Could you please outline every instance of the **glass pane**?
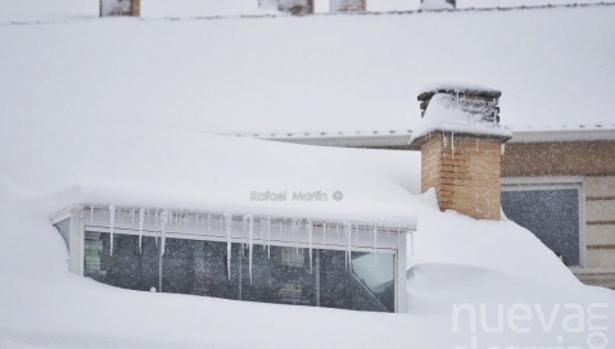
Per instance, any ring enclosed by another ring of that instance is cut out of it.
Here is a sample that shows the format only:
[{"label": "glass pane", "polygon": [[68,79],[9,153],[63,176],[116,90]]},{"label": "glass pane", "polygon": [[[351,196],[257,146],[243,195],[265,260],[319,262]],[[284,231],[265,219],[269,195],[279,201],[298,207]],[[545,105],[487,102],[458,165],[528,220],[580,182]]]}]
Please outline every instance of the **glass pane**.
[{"label": "glass pane", "polygon": [[110,255],[110,238],[109,233],[85,232],[84,247],[84,275],[100,282],[120,287],[138,290],[149,290],[153,287],[158,288],[158,246],[154,237],[143,237],[142,244],[142,253],[139,252],[138,237],[130,235],[114,234],[114,247],[113,256]]},{"label": "glass pane", "polygon": [[564,190],[535,190],[502,192],[502,208],[508,218],[531,231],[547,246],[563,259],[564,263],[568,265],[576,265],[580,264],[578,189],[566,189]]},{"label": "glass pane", "polygon": [[107,274],[108,283],[120,287],[132,289],[138,289],[140,275],[142,275],[140,271],[140,257],[138,247],[138,236],[114,234],[114,248],[113,255],[110,259],[110,267]]},{"label": "glass pane", "polygon": [[140,261],[140,275],[139,280],[140,280],[138,288],[140,290],[147,290],[158,289],[159,279],[159,241],[153,237],[143,237],[142,242],[142,251]]},{"label": "glass pane", "polygon": [[193,240],[167,238],[165,252],[163,258],[163,292],[204,295],[232,299],[239,299],[238,285],[239,245],[233,244],[231,252],[231,280],[228,279],[226,251],[227,245],[223,242],[213,242]]},{"label": "glass pane", "polygon": [[233,244],[231,252],[231,277],[229,281],[227,266],[227,244],[223,242],[199,241],[193,241],[195,248],[193,249],[194,261],[194,283],[191,294],[203,295],[231,299],[239,299],[239,293],[238,284],[239,248],[238,244]]},{"label": "glass pane", "polygon": [[395,276],[394,255],[390,254],[377,254],[352,252],[352,270],[346,267],[345,259],[346,255],[344,251],[320,250],[320,306],[347,309],[391,312],[394,311],[394,280]]},{"label": "glass pane", "polygon": [[165,251],[163,257],[163,284],[162,291],[173,293],[191,293],[194,286],[194,261],[192,248],[197,245],[197,241],[181,239],[175,239],[167,238]]},{"label": "glass pane", "polygon": [[[261,245],[254,245],[252,252],[252,278],[250,278],[250,252],[246,244],[232,244],[231,273],[230,281],[227,272],[227,246],[225,242],[217,242],[167,238],[165,253],[162,259],[162,292],[190,294],[273,303],[321,306],[360,310],[383,311],[394,311],[394,254],[352,253],[352,270],[345,267],[345,251],[338,251],[313,249],[311,260],[308,249],[289,247],[272,246],[270,252]],[[159,241],[153,237],[143,237],[142,254],[139,249],[137,236],[114,234],[114,255],[109,255],[109,233],[85,232],[85,275],[99,281],[116,286],[139,290],[158,289],[159,255]]]},{"label": "glass pane", "polygon": [[250,283],[249,264],[249,249],[244,244],[242,259],[242,280],[241,284],[242,294],[242,299],[248,300],[286,304],[316,305],[316,267],[313,262],[310,270],[309,250],[301,248],[272,246],[270,259],[262,245],[254,245],[253,250],[252,284]]},{"label": "glass pane", "polygon": [[375,253],[353,253],[352,266],[352,275],[365,287],[367,292],[377,298],[384,307],[391,311],[394,309],[394,289],[395,267],[395,258],[393,254]]},{"label": "glass pane", "polygon": [[109,267],[109,239],[108,234],[89,232],[85,232],[84,237],[84,275],[100,282],[107,282],[106,278]]}]

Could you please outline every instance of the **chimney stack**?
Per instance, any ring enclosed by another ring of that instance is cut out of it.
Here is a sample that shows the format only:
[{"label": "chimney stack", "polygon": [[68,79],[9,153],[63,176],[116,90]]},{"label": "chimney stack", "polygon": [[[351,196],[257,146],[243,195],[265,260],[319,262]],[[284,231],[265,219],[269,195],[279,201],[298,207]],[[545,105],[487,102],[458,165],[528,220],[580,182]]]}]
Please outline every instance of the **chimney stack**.
[{"label": "chimney stack", "polygon": [[421,0],[421,9],[426,10],[438,10],[455,9],[456,7],[456,0]]},{"label": "chimney stack", "polygon": [[419,95],[422,119],[419,125],[412,133],[411,148],[420,149],[422,157],[422,192],[426,191],[432,187],[436,189],[437,199],[441,210],[452,209],[469,216],[479,219],[500,220],[500,164],[505,142],[511,138],[511,131],[500,125],[499,106],[500,91],[472,86],[443,85],[428,89]]}]

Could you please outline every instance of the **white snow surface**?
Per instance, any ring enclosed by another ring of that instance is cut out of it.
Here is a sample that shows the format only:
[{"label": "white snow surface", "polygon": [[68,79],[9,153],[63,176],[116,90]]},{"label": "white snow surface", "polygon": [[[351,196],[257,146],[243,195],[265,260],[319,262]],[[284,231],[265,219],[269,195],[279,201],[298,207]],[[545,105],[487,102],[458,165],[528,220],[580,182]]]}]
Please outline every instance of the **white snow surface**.
[{"label": "white snow surface", "polygon": [[[211,131],[365,128],[413,124],[419,117],[414,88],[436,80],[478,80],[503,90],[508,104],[527,111],[547,111],[564,121],[582,109],[575,97],[582,86],[596,86],[594,94],[583,94],[583,116],[605,117],[615,102],[606,97],[613,75],[612,8],[495,13],[491,16],[458,13],[445,15],[288,18],[202,21],[147,21],[122,18],[40,25],[0,26],[0,38],[5,54],[0,56],[0,94],[4,97],[0,113],[0,288],[0,348],[268,348],[297,347],[375,348],[385,343],[390,348],[446,348],[467,343],[467,333],[452,335],[450,309],[452,302],[490,303],[522,301],[544,305],[561,302],[609,303],[609,328],[615,328],[615,298],[611,291],[582,286],[562,263],[528,231],[509,221],[479,221],[451,212],[440,212],[433,204],[433,191],[419,196],[420,158],[417,152],[323,148],[210,135]],[[418,224],[408,251],[410,314],[380,314],[220,300],[214,298],[129,291],[106,286],[69,274],[63,240],[49,222],[50,213],[77,202],[137,206],[334,217]],[[323,203],[251,203],[251,190],[343,191],[343,201]],[[551,346],[560,334],[572,345],[585,339],[582,334],[569,334],[560,328],[547,333],[536,330],[529,335],[506,331],[489,338],[507,345],[535,341]],[[462,38],[475,37],[483,40],[451,40],[452,32]],[[527,49],[502,51],[505,45]],[[575,84],[557,84],[562,79]]]},{"label": "white snow surface", "polygon": [[328,16],[174,21],[113,18],[41,25],[1,26],[0,37],[5,54],[0,57],[0,92],[5,100],[1,115],[21,122],[51,114],[73,120],[114,114],[126,125],[150,124],[195,131],[268,134],[272,132],[283,133],[391,130],[412,130],[420,120],[417,98],[422,86],[443,81],[454,81],[489,85],[504,92],[501,100],[502,122],[515,130],[568,129],[599,124],[603,127],[613,127],[615,58],[615,5],[601,7],[481,12],[429,13],[402,15]]},{"label": "white snow surface", "polygon": [[[614,303],[612,292],[582,286],[562,263],[528,231],[509,221],[478,221],[450,212],[440,212],[433,204],[433,191],[418,196],[419,157],[417,152],[325,148],[210,135],[150,127],[132,128],[113,115],[66,122],[64,115],[22,121],[2,117],[0,148],[12,150],[0,153],[0,241],[0,276],[5,287],[0,288],[0,346],[11,348],[111,348],[284,347],[292,342],[298,348],[329,347],[376,347],[384,342],[392,348],[406,348],[409,344],[425,348],[445,348],[467,338],[450,335],[450,316],[444,308],[454,299],[478,299],[484,290],[499,290],[500,300],[513,301],[500,285],[512,285],[524,291],[524,300],[548,304],[564,288],[566,296],[577,301]],[[287,204],[265,207],[270,212],[321,213],[328,210],[341,217],[347,214],[369,215],[359,207],[371,205],[373,212],[388,217],[403,213],[419,222],[409,250],[410,278],[408,284],[411,314],[380,314],[251,303],[202,297],[129,291],[106,286],[68,273],[67,252],[61,237],[48,220],[55,209],[86,200],[102,204],[122,204],[187,208],[258,211],[264,206],[247,201],[252,187],[274,190],[290,187],[334,187],[344,191],[344,201],[329,205]],[[552,333],[535,332],[529,337],[506,331],[496,338],[503,341],[547,340]],[[477,280],[460,293],[457,283],[466,275]],[[445,264],[446,268],[432,268],[431,264]],[[433,282],[441,288],[434,293]],[[576,334],[570,341],[580,340]]]},{"label": "white snow surface", "polygon": [[[296,348],[332,347],[341,348],[378,348],[384,343],[391,348],[446,348],[469,343],[472,333],[451,331],[451,309],[454,304],[468,302],[493,306],[523,301],[543,307],[551,315],[551,306],[571,302],[585,306],[597,302],[610,305],[608,327],[613,328],[615,297],[611,291],[570,284],[566,286],[535,282],[489,269],[453,264],[431,263],[417,265],[409,271],[408,289],[410,305],[410,314],[384,314],[223,300],[205,297],[130,291],[102,285],[67,272],[67,252],[61,237],[49,224],[46,215],[34,198],[15,192],[7,185],[0,186],[0,232],[2,239],[0,246],[0,276],[4,283],[0,291],[0,348],[237,348],[283,348],[291,344]],[[560,324],[562,314],[557,314],[555,330],[547,331],[536,329],[529,334],[521,334],[508,330],[495,334],[485,334],[479,338],[501,344],[520,343],[554,343],[560,335],[571,345],[585,340],[586,333],[567,333]],[[441,250],[440,257],[452,251]],[[525,234],[519,228],[510,231]],[[455,217],[447,217],[452,221],[459,222]],[[509,258],[501,254],[498,258]]]}]

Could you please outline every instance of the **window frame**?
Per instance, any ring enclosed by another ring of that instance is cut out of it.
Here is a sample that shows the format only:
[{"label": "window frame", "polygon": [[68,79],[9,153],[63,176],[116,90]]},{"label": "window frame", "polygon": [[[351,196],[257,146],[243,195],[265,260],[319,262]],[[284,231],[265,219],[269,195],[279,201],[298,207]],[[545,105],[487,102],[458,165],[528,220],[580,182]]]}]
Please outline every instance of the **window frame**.
[{"label": "window frame", "polygon": [[568,265],[569,268],[582,267],[586,265],[586,249],[585,222],[585,196],[584,177],[580,176],[538,176],[534,177],[501,177],[501,192],[528,191],[567,190],[573,189],[578,192],[579,242],[579,265]]},{"label": "window frame", "polygon": [[[70,235],[71,247],[69,251],[70,261],[70,271],[78,275],[84,276],[85,241],[85,232],[110,233],[108,206],[77,204],[58,211],[49,218],[52,223],[66,218],[70,218]],[[416,229],[416,225],[406,226],[387,226],[383,226],[391,236],[385,239],[379,238],[377,245],[372,246],[371,241],[358,237],[353,242],[350,249],[357,252],[373,252],[393,254],[395,266],[394,275],[394,312],[402,313],[407,311],[406,283],[407,253],[407,246],[413,246],[413,235]],[[170,225],[164,235],[169,238],[226,242],[226,236],[218,234],[196,234],[174,228]],[[324,242],[318,243],[319,232],[315,227],[312,246],[315,249],[346,250],[345,242],[339,238],[331,238],[322,236]],[[129,235],[139,235],[138,223],[132,221],[128,224],[116,224],[113,233]],[[307,248],[308,244],[304,241],[277,240],[271,238],[271,246],[277,246]],[[160,230],[144,226],[143,235],[153,237],[160,236]],[[234,243],[240,242],[247,243],[247,235],[242,233],[238,237],[234,232],[230,240]],[[252,240],[255,245],[261,244],[265,241],[256,237]],[[239,215],[233,215],[233,227],[242,222],[236,220]],[[198,213],[184,210],[172,210],[176,213]],[[342,224],[341,221],[325,220],[322,222]],[[121,209],[130,209],[130,207],[121,207]],[[366,229],[359,229],[365,233]],[[175,228],[179,227],[176,222]]]}]

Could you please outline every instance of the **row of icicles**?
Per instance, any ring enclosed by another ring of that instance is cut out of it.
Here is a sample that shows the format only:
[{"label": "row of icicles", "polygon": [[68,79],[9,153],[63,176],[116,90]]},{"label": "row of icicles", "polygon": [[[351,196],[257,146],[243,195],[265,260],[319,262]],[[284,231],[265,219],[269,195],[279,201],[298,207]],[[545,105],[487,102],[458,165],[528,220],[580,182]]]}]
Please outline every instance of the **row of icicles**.
[{"label": "row of icicles", "polygon": [[[130,216],[133,223],[138,219],[138,242],[139,252],[142,253],[142,246],[144,226],[147,218],[151,215],[155,223],[160,225],[160,258],[165,254],[166,232],[167,226],[180,220],[179,215],[172,214],[168,209],[155,210],[150,214],[149,210],[141,208],[136,211],[130,209]],[[221,222],[226,233],[227,256],[226,260],[228,280],[231,280],[232,236],[232,228],[233,216],[229,213],[225,213]],[[250,215],[244,215],[242,221],[244,229],[247,233],[248,241],[249,280],[252,284],[254,223],[254,217]],[[346,221],[343,225],[345,241],[345,268],[352,268],[352,258],[351,254],[353,233],[358,233],[360,226]],[[117,210],[114,204],[108,207],[109,213],[110,255],[113,256],[114,236]],[[313,270],[313,222],[308,219],[305,228],[307,233],[310,274]],[[271,218],[266,218],[261,221],[261,228],[263,221],[267,236],[267,243],[263,245],[263,249],[267,249],[267,257],[271,258]],[[211,229],[211,215],[202,216],[196,213],[194,220],[197,223],[201,223],[203,219],[206,221],[207,229]],[[372,232],[374,250],[378,242],[378,228],[374,225]],[[297,231],[299,223],[295,220],[291,220],[291,232]],[[94,221],[94,208],[90,206],[90,222]],[[326,239],[327,229],[327,223],[322,224],[324,239]],[[188,225],[188,217],[184,215],[183,220],[184,224]],[[339,233],[338,224],[334,224],[334,231]],[[156,246],[158,246],[158,237],[155,238]],[[300,247],[296,247],[297,255]]]}]

